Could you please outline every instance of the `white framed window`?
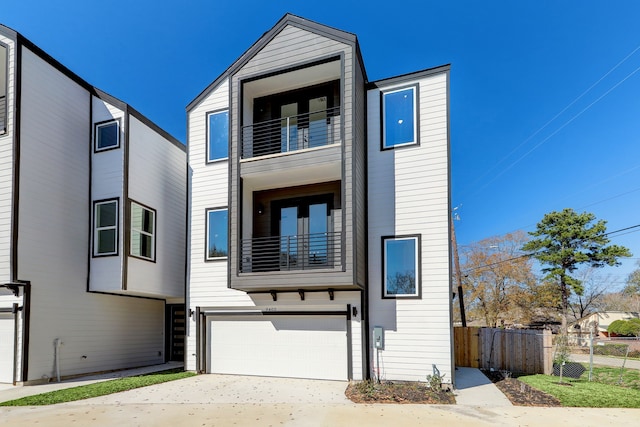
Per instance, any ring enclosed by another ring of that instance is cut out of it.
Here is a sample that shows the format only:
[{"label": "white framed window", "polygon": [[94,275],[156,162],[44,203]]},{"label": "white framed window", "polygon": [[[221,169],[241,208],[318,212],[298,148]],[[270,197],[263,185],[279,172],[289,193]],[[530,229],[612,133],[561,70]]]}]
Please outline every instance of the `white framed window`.
[{"label": "white framed window", "polygon": [[404,236],[386,236],[382,237],[382,252],[383,256],[382,269],[382,298],[421,298],[421,268],[420,235],[406,235]]},{"label": "white framed window", "polygon": [[229,139],[229,119],[228,110],[223,111],[213,112],[207,115],[208,140],[207,147],[207,162],[212,162],[229,158],[228,157]]},{"label": "white framed window", "polygon": [[213,208],[206,210],[206,247],[205,260],[215,260],[226,259],[228,256],[228,208]]},{"label": "white framed window", "polygon": [[418,116],[417,112],[418,108],[418,86],[411,86],[382,92],[382,150],[391,149],[397,147],[418,144]]},{"label": "white framed window", "polygon": [[118,199],[111,199],[94,202],[94,229],[93,252],[93,256],[112,256],[118,254]]},{"label": "white framed window", "polygon": [[94,133],[95,144],[94,151],[99,152],[119,148],[120,144],[120,127],[119,120],[111,120],[95,124]]},{"label": "white framed window", "polygon": [[155,261],[156,228],[156,211],[150,208],[133,201],[130,204],[130,219],[131,223],[130,232],[130,255],[152,261]]}]

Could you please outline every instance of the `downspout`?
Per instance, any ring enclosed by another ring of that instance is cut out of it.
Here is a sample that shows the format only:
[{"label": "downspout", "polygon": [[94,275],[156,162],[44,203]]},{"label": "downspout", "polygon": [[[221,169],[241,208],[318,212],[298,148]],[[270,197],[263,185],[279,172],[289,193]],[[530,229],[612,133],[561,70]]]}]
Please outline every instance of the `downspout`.
[{"label": "downspout", "polygon": [[55,346],[55,358],[56,372],[57,382],[61,382],[60,375],[60,347],[64,344],[61,339],[62,338],[57,338],[54,340]]},{"label": "downspout", "polygon": [[20,310],[18,304],[14,302],[13,306],[14,322],[14,326],[13,359],[13,380],[12,382],[15,387],[17,384],[17,375],[18,353],[18,314]]}]

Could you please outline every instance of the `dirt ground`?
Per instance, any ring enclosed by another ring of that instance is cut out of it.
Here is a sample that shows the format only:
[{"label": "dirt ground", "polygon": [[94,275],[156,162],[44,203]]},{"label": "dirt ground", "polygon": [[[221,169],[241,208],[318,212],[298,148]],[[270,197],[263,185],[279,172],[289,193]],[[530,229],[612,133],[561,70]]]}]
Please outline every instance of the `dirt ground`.
[{"label": "dirt ground", "polygon": [[521,406],[541,406],[545,407],[562,406],[559,400],[553,396],[533,388],[515,378],[504,378],[503,374],[497,371],[485,371],[481,371],[501,390],[514,405]]},{"label": "dirt ground", "polygon": [[345,394],[347,398],[356,403],[408,403],[415,404],[419,403],[430,404],[455,404],[455,398],[451,392],[439,391],[432,391],[429,387],[422,383],[409,383],[384,381],[380,383],[373,381],[364,381],[362,382],[352,382],[346,389]]}]

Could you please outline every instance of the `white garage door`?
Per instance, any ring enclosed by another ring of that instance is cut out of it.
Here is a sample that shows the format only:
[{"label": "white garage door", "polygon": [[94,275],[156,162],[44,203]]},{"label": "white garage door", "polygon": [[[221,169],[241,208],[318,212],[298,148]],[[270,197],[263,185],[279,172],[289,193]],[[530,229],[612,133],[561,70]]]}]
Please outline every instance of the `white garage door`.
[{"label": "white garage door", "polygon": [[255,316],[241,316],[211,317],[208,326],[209,349],[208,360],[208,372],[215,373],[339,380],[348,380],[347,328],[345,315],[283,315]]},{"label": "white garage door", "polygon": [[0,383],[13,383],[14,345],[14,319],[13,314],[0,313]]}]

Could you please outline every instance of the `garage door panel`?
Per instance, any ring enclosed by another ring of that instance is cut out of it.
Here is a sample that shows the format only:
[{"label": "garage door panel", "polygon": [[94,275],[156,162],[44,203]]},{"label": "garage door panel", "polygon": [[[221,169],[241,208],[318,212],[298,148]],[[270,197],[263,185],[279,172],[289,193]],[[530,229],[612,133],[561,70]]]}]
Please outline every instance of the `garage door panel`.
[{"label": "garage door panel", "polygon": [[235,316],[231,318],[213,318],[209,325],[209,371],[216,373],[346,380],[347,376],[347,345],[346,320],[344,316]]},{"label": "garage door panel", "polygon": [[4,314],[0,314],[0,383],[13,383],[14,345],[14,320],[13,315]]}]

